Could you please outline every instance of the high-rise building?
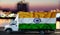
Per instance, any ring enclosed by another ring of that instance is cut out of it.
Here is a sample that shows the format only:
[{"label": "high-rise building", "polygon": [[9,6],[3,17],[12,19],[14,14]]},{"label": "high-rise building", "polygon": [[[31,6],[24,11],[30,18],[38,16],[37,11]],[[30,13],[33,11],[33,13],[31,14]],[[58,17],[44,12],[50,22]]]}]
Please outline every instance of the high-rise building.
[{"label": "high-rise building", "polygon": [[27,2],[26,4],[24,0],[17,3],[17,10],[20,11],[28,12],[29,11],[28,4]]}]

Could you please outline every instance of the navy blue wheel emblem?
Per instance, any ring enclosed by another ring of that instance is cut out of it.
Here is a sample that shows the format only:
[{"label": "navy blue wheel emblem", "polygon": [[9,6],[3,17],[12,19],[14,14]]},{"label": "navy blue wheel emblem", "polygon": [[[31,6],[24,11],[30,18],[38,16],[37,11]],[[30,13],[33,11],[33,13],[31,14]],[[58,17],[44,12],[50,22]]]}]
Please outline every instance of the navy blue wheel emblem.
[{"label": "navy blue wheel emblem", "polygon": [[41,21],[41,19],[40,18],[36,18],[32,21],[35,23],[40,23]]}]

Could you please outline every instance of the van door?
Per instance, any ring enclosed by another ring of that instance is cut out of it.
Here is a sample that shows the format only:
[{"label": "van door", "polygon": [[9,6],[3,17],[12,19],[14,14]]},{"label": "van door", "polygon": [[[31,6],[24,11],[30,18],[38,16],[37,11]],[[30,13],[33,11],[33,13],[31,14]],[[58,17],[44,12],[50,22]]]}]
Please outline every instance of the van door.
[{"label": "van door", "polygon": [[17,21],[14,21],[10,24],[13,31],[18,31]]}]

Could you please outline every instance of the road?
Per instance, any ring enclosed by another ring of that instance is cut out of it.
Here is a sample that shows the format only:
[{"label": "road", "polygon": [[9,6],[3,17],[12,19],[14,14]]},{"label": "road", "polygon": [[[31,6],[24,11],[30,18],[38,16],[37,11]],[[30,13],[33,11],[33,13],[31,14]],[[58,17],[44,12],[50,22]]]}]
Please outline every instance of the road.
[{"label": "road", "polygon": [[[27,33],[16,32],[8,34],[5,32],[1,31],[2,29],[1,27],[0,30],[0,35],[42,35],[40,33],[36,31],[26,32]],[[55,33],[51,34],[44,34],[47,35],[60,35],[60,30],[56,30]]]},{"label": "road", "polygon": [[[0,32],[0,35],[42,35],[38,33],[15,33],[7,34],[4,32]],[[54,35],[52,34],[44,34],[47,35]]]},{"label": "road", "polygon": [[[37,32],[32,32],[24,33],[16,32],[8,34],[5,32],[0,31],[0,35],[42,35]],[[55,33],[53,34],[44,34],[47,35],[57,35]],[[59,34],[58,33],[58,35],[59,35]]]}]

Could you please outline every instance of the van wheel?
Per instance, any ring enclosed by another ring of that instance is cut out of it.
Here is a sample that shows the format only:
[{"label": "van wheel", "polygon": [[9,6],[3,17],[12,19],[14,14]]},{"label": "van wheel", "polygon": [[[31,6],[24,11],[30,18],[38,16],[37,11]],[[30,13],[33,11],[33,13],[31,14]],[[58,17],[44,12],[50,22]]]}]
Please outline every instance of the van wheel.
[{"label": "van wheel", "polygon": [[9,34],[10,33],[13,31],[11,29],[8,29],[4,31]]},{"label": "van wheel", "polygon": [[40,33],[40,35],[44,35],[44,31],[39,31]]}]

